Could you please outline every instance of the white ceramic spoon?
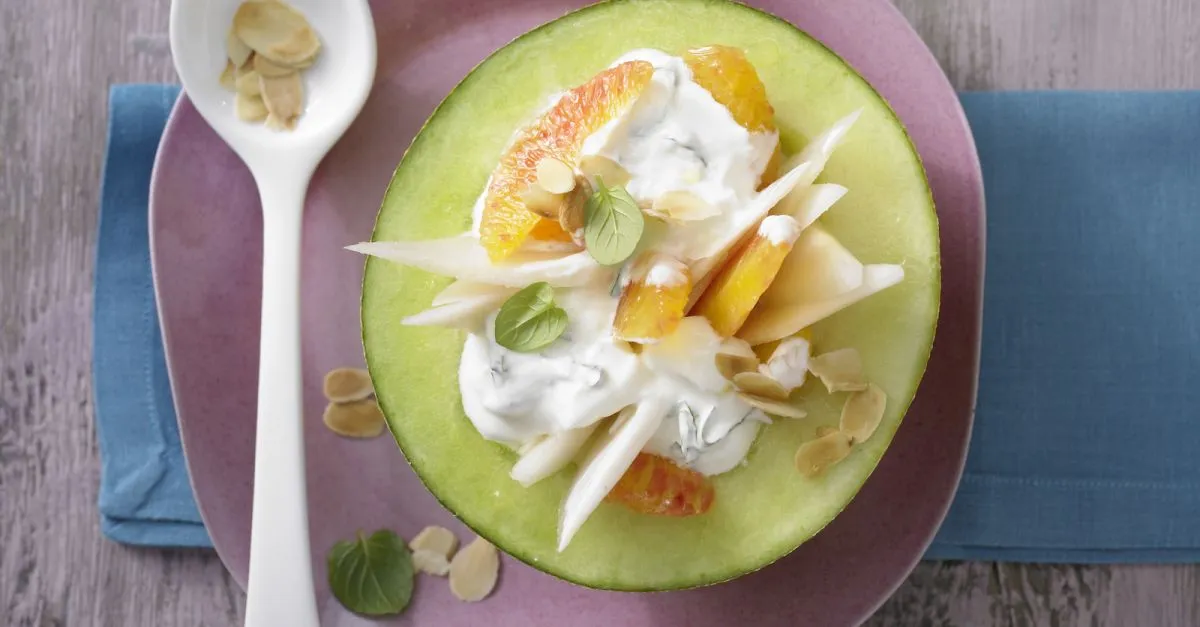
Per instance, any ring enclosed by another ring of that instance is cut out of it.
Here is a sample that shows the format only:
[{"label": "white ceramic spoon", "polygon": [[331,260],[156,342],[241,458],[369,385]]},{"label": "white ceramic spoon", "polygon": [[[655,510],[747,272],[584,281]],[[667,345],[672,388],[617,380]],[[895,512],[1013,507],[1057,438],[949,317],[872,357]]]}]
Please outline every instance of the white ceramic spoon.
[{"label": "white ceramic spoon", "polygon": [[248,166],[259,188],[263,215],[263,284],[253,510],[246,618],[247,627],[317,627],[318,619],[313,587],[307,516],[301,387],[299,311],[299,262],[303,206],[309,181],[318,164],[359,113],[369,93],[374,78],[377,51],[373,21],[366,0],[290,0],[290,4],[305,15],[323,43],[317,62],[304,72],[306,108],[294,132],[278,132],[236,119],[233,94],[221,88],[218,79],[226,63],[225,41],[240,0],[173,0],[170,15],[170,42],[176,68],[185,91],[199,113]]}]

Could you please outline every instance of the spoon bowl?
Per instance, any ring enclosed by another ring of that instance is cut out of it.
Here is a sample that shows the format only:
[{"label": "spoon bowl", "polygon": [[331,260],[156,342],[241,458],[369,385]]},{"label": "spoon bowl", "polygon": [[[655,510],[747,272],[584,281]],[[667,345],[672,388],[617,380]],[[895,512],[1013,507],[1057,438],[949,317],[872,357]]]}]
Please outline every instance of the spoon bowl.
[{"label": "spoon bowl", "polygon": [[281,132],[237,118],[234,95],[219,84],[227,61],[226,40],[241,0],[172,0],[169,33],[174,62],[185,91],[202,117],[247,165],[253,175],[261,197],[263,218],[263,279],[250,557],[245,624],[249,627],[318,627],[318,616],[313,586],[308,522],[303,427],[300,339],[300,250],[302,217],[309,181],[319,162],[362,110],[374,79],[377,52],[374,26],[367,0],[293,0],[292,6],[304,14],[323,45],[313,65],[301,73],[306,105],[294,129]]},{"label": "spoon bowl", "polygon": [[234,113],[234,93],[223,88],[218,81],[227,61],[225,41],[240,0],[173,0],[170,17],[170,37],[175,66],[187,94],[203,118],[238,154],[253,170],[255,161],[265,152],[301,150],[307,155],[319,150],[318,159],[327,152],[359,113],[369,93],[376,69],[376,43],[373,21],[365,0],[292,0],[288,3],[305,15],[320,39],[322,45],[315,64],[301,73],[305,88],[305,111],[294,130],[286,132],[273,131],[262,124],[240,121]]}]

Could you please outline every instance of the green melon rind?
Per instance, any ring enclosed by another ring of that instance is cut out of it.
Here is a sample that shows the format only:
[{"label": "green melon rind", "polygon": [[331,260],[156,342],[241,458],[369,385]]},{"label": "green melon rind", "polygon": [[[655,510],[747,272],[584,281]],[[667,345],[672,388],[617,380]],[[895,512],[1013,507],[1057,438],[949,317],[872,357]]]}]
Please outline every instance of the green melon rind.
[{"label": "green melon rind", "polygon": [[[849,193],[822,222],[866,262],[904,262],[906,281],[816,326],[817,347],[858,346],[870,377],[889,393],[888,413],[875,436],[820,480],[805,480],[792,469],[792,453],[821,424],[835,424],[841,405],[811,382],[802,390],[810,420],[780,421],[763,431],[746,466],[716,478],[717,500],[711,513],[690,519],[665,519],[634,514],[614,505],[603,504],[564,553],[553,550],[558,507],[571,482],[567,471],[526,489],[506,477],[516,455],[480,437],[463,414],[456,381],[463,336],[462,332],[400,326],[401,317],[423,309],[448,279],[375,259],[367,260],[362,301],[363,343],[369,370],[391,430],[412,467],[442,505],[502,550],[534,567],[577,584],[603,589],[641,591],[687,588],[721,582],[761,568],[786,555],[829,523],[852,499],[877,464],[911,403],[930,353],[939,308],[940,268],[936,214],[919,156],[888,103],[831,51],[778,17],[724,0],[617,0],[584,8],[523,35],[476,66],[435,110],[397,168],[377,220],[372,240],[431,238],[459,233],[470,226],[470,208],[514,129],[527,121],[555,91],[584,81],[630,48],[644,46],[672,50],[718,42],[743,47],[768,87],[786,148],[792,151],[851,109],[844,101],[867,108],[847,141],[830,162],[822,179],[848,185]],[[793,114],[780,60],[789,45],[799,61],[811,56],[827,63],[804,66],[824,90],[799,101],[825,110]],[[859,170],[870,170],[866,180],[894,193],[895,204],[916,207],[863,227],[871,211],[888,211],[865,200],[874,194],[853,183]],[[552,68],[521,61],[521,57],[539,58],[538,46],[550,43],[565,28],[576,55]],[[502,102],[494,97],[493,81],[525,89]],[[492,117],[486,124],[455,126],[470,119],[477,105]],[[896,163],[874,163],[889,148]],[[637,24],[622,12],[639,12]],[[663,32],[654,23],[671,24]]]}]

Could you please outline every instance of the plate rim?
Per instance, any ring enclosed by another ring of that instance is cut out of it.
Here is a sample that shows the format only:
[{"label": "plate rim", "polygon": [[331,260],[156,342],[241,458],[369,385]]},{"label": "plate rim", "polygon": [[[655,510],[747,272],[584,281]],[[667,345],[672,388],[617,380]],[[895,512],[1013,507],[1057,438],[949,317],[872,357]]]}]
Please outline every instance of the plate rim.
[{"label": "plate rim", "polygon": [[[950,96],[954,98],[953,121],[961,126],[971,160],[966,169],[971,178],[970,185],[978,196],[977,264],[970,273],[971,283],[976,287],[974,303],[966,303],[958,310],[975,335],[974,342],[964,349],[971,351],[969,405],[961,419],[966,421],[961,449],[956,452],[953,488],[937,510],[937,523],[930,527],[902,576],[861,615],[860,622],[874,614],[903,584],[932,543],[952,504],[954,493],[962,478],[973,432],[977,403],[981,360],[982,324],[986,266],[987,209],[981,165],[972,130],[956,91],[930,49],[913,26],[894,4],[886,0],[862,0],[874,4],[873,11],[884,12],[913,39],[920,43],[920,55],[937,70],[938,87]],[[199,115],[191,105],[186,93],[181,90],[167,120],[152,169],[148,207],[149,219],[149,246],[157,312],[162,328],[164,356],[173,399],[178,398],[174,353],[162,302],[158,296],[162,279],[156,237],[162,217],[158,209],[167,195],[160,184],[160,174],[169,167],[166,146],[187,114]],[[212,517],[208,510],[215,505],[212,500],[206,502],[196,488],[183,408],[175,401],[177,419],[180,425],[180,440],[189,470],[188,475],[198,509],[207,530]],[[246,587],[241,566],[230,563],[221,534],[208,533],[220,560],[239,586]],[[906,122],[904,128],[922,162],[931,194],[935,193],[926,165],[926,158]],[[800,27],[796,27],[825,46],[861,75],[860,68],[823,39]],[[933,339],[930,360],[939,353],[939,337],[942,333],[942,313]],[[944,314],[947,288],[943,271],[939,309]],[[942,230],[943,212],[938,211],[940,251],[944,252],[945,246]],[[873,81],[863,76],[895,113],[891,98],[879,92]],[[753,8],[764,11],[795,26],[792,20],[765,9]],[[928,379],[923,379],[913,399],[914,404],[921,396],[921,389]],[[970,321],[965,320],[967,313],[974,313]],[[941,206],[934,197],[935,211]],[[896,117],[905,121],[897,111]],[[836,525],[837,517],[829,525]]]}]

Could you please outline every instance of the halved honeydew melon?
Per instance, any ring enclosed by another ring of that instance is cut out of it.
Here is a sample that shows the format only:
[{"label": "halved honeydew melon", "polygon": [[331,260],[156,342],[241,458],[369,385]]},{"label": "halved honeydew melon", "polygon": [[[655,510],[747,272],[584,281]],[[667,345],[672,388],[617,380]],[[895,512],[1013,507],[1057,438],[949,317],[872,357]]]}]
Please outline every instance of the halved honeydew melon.
[{"label": "halved honeydew melon", "polygon": [[[800,445],[812,437],[811,422],[836,425],[843,403],[808,384],[803,391],[809,418],[765,425],[744,466],[713,478],[716,496],[710,512],[689,518],[663,518],[636,514],[618,505],[600,502],[563,552],[558,552],[557,529],[563,504],[577,472],[561,471],[527,488],[508,476],[519,456],[508,446],[484,440],[463,414],[457,378],[463,331],[398,324],[402,317],[424,310],[449,281],[428,271],[490,282],[482,265],[470,277],[432,262],[368,260],[362,303],[364,345],[378,400],[407,459],[436,497],[467,524],[507,553],[547,572],[587,586],[626,590],[661,590],[716,583],[765,566],[813,536],[844,508],[869,476],[891,440],[917,388],[928,357],[937,315],[940,277],[936,218],[920,161],[895,115],[863,79],[824,46],[779,19],[725,0],[643,0],[596,4],[535,30],[502,49],[478,67],[442,103],[398,167],[378,217],[373,241],[447,238],[471,229],[471,208],[516,129],[534,117],[554,94],[587,80],[630,49],[649,47],[679,53],[691,47],[719,43],[744,49],[767,89],[786,152],[794,155],[819,134],[857,110],[862,112],[824,168],[822,180],[851,190],[820,220],[825,229],[863,262],[903,264],[903,281],[814,325],[814,345],[858,348],[869,380],[887,394],[887,410],[876,432],[835,466],[812,478],[797,472],[794,458]],[[515,281],[520,288],[535,279],[529,273]],[[618,435],[631,425],[632,417],[616,429]]]}]

